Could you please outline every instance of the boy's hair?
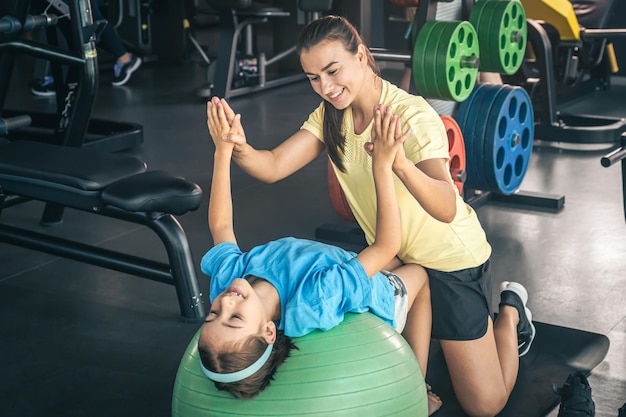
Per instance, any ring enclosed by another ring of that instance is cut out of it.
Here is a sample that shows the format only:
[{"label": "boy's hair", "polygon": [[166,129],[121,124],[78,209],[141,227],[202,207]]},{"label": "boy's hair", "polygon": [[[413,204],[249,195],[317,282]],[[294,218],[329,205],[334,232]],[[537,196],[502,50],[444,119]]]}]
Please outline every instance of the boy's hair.
[{"label": "boy's hair", "polygon": [[[215,386],[220,390],[228,391],[236,397],[242,399],[251,399],[268,386],[273,378],[277,368],[288,358],[292,350],[297,348],[290,337],[286,336],[282,330],[278,330],[272,351],[268,360],[259,370],[249,377],[237,382],[224,383],[214,381]],[[220,373],[229,373],[238,371],[247,367],[258,359],[269,346],[262,336],[254,335],[241,342],[233,345],[220,352],[212,352],[204,346],[198,345],[199,355],[203,366],[210,371]]]},{"label": "boy's hair", "polygon": [[[323,41],[340,41],[349,52],[356,54],[361,43],[365,46],[369,66],[375,74],[380,75],[379,67],[356,28],[344,17],[329,15],[313,21],[304,28],[298,37],[296,49],[298,55]],[[324,140],[331,160],[341,171],[346,172],[341,156],[344,152],[345,136],[341,129],[343,120],[344,110],[339,110],[326,100],[324,106],[325,113],[323,127]]]}]

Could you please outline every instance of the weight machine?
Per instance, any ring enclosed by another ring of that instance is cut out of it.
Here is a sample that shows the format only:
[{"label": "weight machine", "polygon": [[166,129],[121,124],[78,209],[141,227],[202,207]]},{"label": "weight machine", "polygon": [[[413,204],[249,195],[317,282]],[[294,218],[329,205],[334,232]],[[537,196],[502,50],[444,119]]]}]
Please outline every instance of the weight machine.
[{"label": "weight machine", "polygon": [[[97,30],[97,25],[87,24],[85,18],[92,19],[89,7],[80,10],[78,1],[71,1],[64,5],[69,7],[69,15],[61,18],[53,14],[43,13],[39,15],[28,14],[30,9],[46,11],[49,6],[47,1],[38,0],[28,1],[17,0],[12,9],[5,7],[0,26],[0,117],[13,118],[26,114],[31,120],[31,124],[27,127],[10,131],[6,136],[8,140],[28,139],[75,147],[94,146],[107,151],[115,151],[135,147],[143,141],[143,127],[133,123],[93,119],[91,115],[97,91],[98,70],[97,53],[93,40]],[[55,82],[56,96],[56,113],[35,112],[6,109],[5,105],[16,56],[19,53],[50,61]],[[42,28],[47,30],[49,43],[42,43],[21,38],[22,32]],[[67,42],[67,48],[61,47],[60,36],[64,37]]]},{"label": "weight machine", "polygon": [[[536,138],[542,141],[581,144],[602,144],[618,142],[622,133],[626,130],[626,118],[591,115],[569,114],[558,110],[558,101],[567,101],[591,92],[610,89],[610,74],[617,71],[615,56],[609,38],[626,35],[626,29],[609,29],[605,27],[614,4],[613,0],[574,1],[560,0],[521,0],[527,12],[529,45],[524,62],[519,72],[508,78],[509,82],[524,86],[531,96],[534,104],[536,124]],[[588,27],[582,25],[583,20]]]},{"label": "weight machine", "polygon": [[[268,67],[294,53],[295,45],[267,59],[264,52],[255,51],[254,45],[253,25],[269,22],[270,19],[290,17],[290,12],[279,7],[271,7],[249,0],[228,1],[224,0],[207,0],[207,3],[218,13],[220,35],[216,60],[211,62],[196,41],[191,39],[208,66],[207,73],[207,83],[196,89],[196,94],[203,99],[215,96],[227,99],[260,91],[267,88],[277,87],[305,79],[301,72],[269,79],[267,72]],[[307,14],[307,22],[331,10],[333,0],[298,0],[298,8]],[[243,50],[238,46],[243,42]]]}]

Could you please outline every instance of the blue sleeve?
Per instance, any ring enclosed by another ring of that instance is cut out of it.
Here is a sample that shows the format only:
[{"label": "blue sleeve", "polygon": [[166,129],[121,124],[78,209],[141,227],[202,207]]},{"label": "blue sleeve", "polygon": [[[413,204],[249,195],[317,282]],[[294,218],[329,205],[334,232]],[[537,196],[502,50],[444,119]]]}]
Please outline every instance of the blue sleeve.
[{"label": "blue sleeve", "polygon": [[226,289],[235,278],[240,277],[241,269],[239,260],[244,256],[239,247],[235,244],[231,242],[224,242],[213,247],[204,255],[201,261],[201,268],[202,272],[211,278],[209,297],[211,301],[220,293]]}]

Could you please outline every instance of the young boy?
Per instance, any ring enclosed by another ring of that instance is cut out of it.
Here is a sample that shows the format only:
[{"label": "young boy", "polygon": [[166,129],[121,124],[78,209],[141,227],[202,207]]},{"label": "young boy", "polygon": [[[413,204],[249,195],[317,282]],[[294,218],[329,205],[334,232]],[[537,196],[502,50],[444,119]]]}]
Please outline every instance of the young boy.
[{"label": "young boy", "polygon": [[[426,272],[421,266],[403,265],[395,258],[400,246],[401,221],[396,200],[392,163],[408,132],[400,135],[400,119],[387,107],[381,106],[375,112],[371,151],[374,181],[377,194],[377,221],[375,241],[358,254],[318,242],[293,238],[284,238],[254,248],[244,254],[237,245],[233,227],[230,172],[233,144],[222,140],[223,136],[241,134],[240,115],[236,115],[231,128],[220,102],[208,102],[207,107],[208,127],[215,145],[214,164],[208,219],[215,246],[202,258],[202,271],[211,277],[210,289],[211,307],[202,328],[198,344],[203,372],[222,390],[226,390],[240,398],[252,398],[269,384],[278,366],[285,361],[294,345],[291,338],[301,336],[316,329],[327,330],[341,323],[345,313],[370,311],[401,332],[415,353],[422,370],[426,373],[431,323],[430,296]],[[434,412],[442,404],[437,396],[429,392],[429,412]],[[391,265],[398,266],[391,272],[378,272]]]}]

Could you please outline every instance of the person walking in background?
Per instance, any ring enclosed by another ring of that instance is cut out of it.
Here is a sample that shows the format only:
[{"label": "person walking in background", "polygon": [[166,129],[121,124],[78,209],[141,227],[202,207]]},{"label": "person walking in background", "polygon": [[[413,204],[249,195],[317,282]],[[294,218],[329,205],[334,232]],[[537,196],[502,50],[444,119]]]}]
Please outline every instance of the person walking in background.
[{"label": "person walking in background", "polygon": [[[130,80],[131,76],[142,64],[142,59],[128,51],[117,34],[113,26],[108,23],[102,14],[97,0],[91,0],[92,17],[94,22],[102,21],[106,22],[101,32],[97,41],[97,46],[101,47],[112,54],[115,59],[113,70],[113,77],[111,83],[114,86],[120,86],[124,85]],[[57,93],[54,88],[54,79],[48,70],[42,77],[40,76],[33,82],[32,93],[39,96],[53,96]],[[49,69],[49,63],[45,62],[45,68]]]}]

